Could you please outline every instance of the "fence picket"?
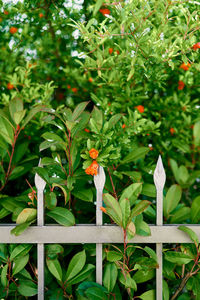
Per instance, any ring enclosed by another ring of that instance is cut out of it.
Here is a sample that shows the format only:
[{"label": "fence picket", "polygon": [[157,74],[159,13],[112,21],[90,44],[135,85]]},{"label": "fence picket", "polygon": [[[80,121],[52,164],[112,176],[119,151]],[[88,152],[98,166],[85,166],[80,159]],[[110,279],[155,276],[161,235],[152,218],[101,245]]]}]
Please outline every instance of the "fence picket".
[{"label": "fence picket", "polygon": [[[99,166],[98,174],[95,176],[94,177],[94,182],[96,189],[96,224],[97,226],[101,226],[103,223],[102,210],[101,212],[100,208],[102,205],[102,198],[103,190],[105,183],[105,175],[103,167]],[[102,258],[102,245],[103,244],[100,243],[96,244],[96,282],[100,284],[102,284],[102,275],[103,271]]]},{"label": "fence picket", "polygon": [[[157,209],[156,220],[156,225],[158,226],[162,226],[163,224],[163,189],[165,184],[166,178],[166,176],[164,168],[162,162],[161,156],[159,156],[154,174],[154,181],[156,188],[157,193],[156,204]],[[159,300],[163,299],[163,282],[162,269],[163,271],[162,254],[163,247],[162,243],[157,243],[156,246],[156,251],[158,259],[158,263],[159,267],[156,271],[156,299]]]},{"label": "fence picket", "polygon": [[[44,226],[44,190],[46,183],[37,173],[35,176],[35,185],[37,189],[37,226],[41,227]],[[44,244],[42,243],[38,243],[37,246],[37,259],[38,279],[38,300],[43,300],[44,298]],[[40,163],[39,161],[39,165],[40,167]]]}]

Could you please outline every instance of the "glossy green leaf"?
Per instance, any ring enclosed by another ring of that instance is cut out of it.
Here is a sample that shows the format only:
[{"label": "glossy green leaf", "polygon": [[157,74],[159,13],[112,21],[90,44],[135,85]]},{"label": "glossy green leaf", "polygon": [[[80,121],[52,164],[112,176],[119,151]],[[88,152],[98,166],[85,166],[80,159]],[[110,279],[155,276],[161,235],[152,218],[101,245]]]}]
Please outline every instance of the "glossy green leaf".
[{"label": "glossy green leaf", "polygon": [[122,215],[122,224],[124,229],[126,229],[126,227],[130,218],[130,211],[131,213],[130,207],[130,203],[128,199],[129,198],[124,198],[119,202],[120,204]]},{"label": "glossy green leaf", "polygon": [[69,264],[66,275],[65,280],[69,281],[69,280],[77,275],[82,270],[84,266],[86,261],[86,257],[85,250],[84,250],[74,255]]},{"label": "glossy green leaf", "polygon": [[194,223],[194,224],[198,222],[199,222],[200,218],[200,196],[198,196],[192,201],[191,210],[191,215],[192,223]]},{"label": "glossy green leaf", "polygon": [[164,216],[167,217],[168,217],[170,213],[174,210],[180,201],[181,199],[182,194],[182,190],[180,186],[178,185],[172,185],[169,189],[167,193],[163,203],[164,207]]},{"label": "glossy green leaf", "polygon": [[150,290],[148,291],[147,291],[140,295],[138,298],[144,300],[155,300],[155,296],[156,296],[155,290]]},{"label": "glossy green leaf", "polygon": [[51,273],[57,280],[62,281],[62,269],[59,261],[57,260],[59,259],[46,259],[46,263],[48,268]]},{"label": "glossy green leaf", "polygon": [[15,235],[18,236],[24,232],[31,224],[33,222],[26,222],[24,223],[23,223],[14,227],[10,232]]},{"label": "glossy green leaf", "polygon": [[138,148],[129,153],[121,162],[121,164],[129,163],[145,157],[145,155],[149,152],[149,148],[145,147],[141,147],[139,148]]},{"label": "glossy green leaf", "polygon": [[122,260],[120,259],[124,256],[123,255],[121,252],[113,251],[107,251],[106,256],[107,254],[107,260],[110,262],[114,262],[120,260]]},{"label": "glossy green leaf", "polygon": [[71,285],[76,284],[80,282],[85,280],[93,271],[95,267],[93,266],[95,265],[87,264],[89,265],[85,265],[81,272],[67,282],[67,284]]},{"label": "glossy green leaf", "polygon": [[85,109],[88,104],[88,102],[82,102],[78,104],[74,110],[72,116],[72,121],[76,121],[77,119]]},{"label": "glossy green leaf", "polygon": [[107,263],[104,267],[103,284],[107,289],[111,293],[116,283],[118,272],[117,268],[115,264],[116,263]]},{"label": "glossy green leaf", "polygon": [[33,281],[29,280],[25,280],[21,281],[20,279],[17,289],[20,294],[26,297],[31,297],[37,295],[37,286]]},{"label": "glossy green leaf", "polygon": [[137,205],[136,203],[135,207],[132,209],[131,214],[131,218],[132,218],[139,215],[140,214],[146,210],[147,208],[151,203],[152,202],[145,200],[140,201]]},{"label": "glossy green leaf", "polygon": [[87,297],[87,299],[92,300],[106,300],[108,299],[106,295],[100,288],[96,287],[91,287],[87,289],[85,293],[85,294]]},{"label": "glossy green leaf", "polygon": [[14,266],[12,272],[12,274],[13,276],[20,272],[26,265],[28,263],[29,259],[29,254],[26,255],[21,257],[19,257],[16,259],[14,259]]},{"label": "glossy green leaf", "polygon": [[169,251],[165,253],[165,259],[171,262],[179,265],[186,264],[187,264],[193,260],[193,258],[192,258],[188,255],[184,253],[181,252]]},{"label": "glossy green leaf", "polygon": [[7,275],[8,268],[8,264],[7,264],[2,268],[1,275],[1,283],[3,287],[6,287],[8,282]]},{"label": "glossy green leaf", "polygon": [[199,146],[200,144],[200,121],[199,121],[195,123],[193,129],[194,142],[195,146]]},{"label": "glossy green leaf", "polygon": [[118,201],[112,196],[108,193],[103,195],[103,200],[106,205],[107,215],[108,213],[115,222],[117,224],[121,226],[122,224],[122,213],[121,208]]},{"label": "glossy green leaf", "polygon": [[189,235],[190,239],[195,243],[196,247],[198,246],[199,242],[198,236],[197,235],[192,229],[187,227],[183,225],[182,225],[177,228],[180,230],[181,230]]},{"label": "glossy green leaf", "polygon": [[24,256],[29,252],[32,247],[32,245],[26,244],[22,244],[17,246],[16,246],[11,253],[10,258],[11,262],[13,260],[15,260],[19,257]]},{"label": "glossy green leaf", "polygon": [[131,205],[133,205],[142,189],[142,184],[140,183],[134,183],[128,186],[128,187],[124,189],[120,198],[119,201],[120,203],[124,198],[128,198],[131,202]]},{"label": "glossy green leaf", "polygon": [[46,215],[52,218],[58,223],[64,226],[73,226],[75,223],[75,219],[73,215],[68,209],[60,207],[57,207],[46,213]]},{"label": "glossy green leaf", "polygon": [[32,220],[36,219],[37,215],[37,210],[33,208],[27,208],[23,209],[21,213],[18,216],[16,222],[17,224],[21,224],[27,222],[34,221]]}]

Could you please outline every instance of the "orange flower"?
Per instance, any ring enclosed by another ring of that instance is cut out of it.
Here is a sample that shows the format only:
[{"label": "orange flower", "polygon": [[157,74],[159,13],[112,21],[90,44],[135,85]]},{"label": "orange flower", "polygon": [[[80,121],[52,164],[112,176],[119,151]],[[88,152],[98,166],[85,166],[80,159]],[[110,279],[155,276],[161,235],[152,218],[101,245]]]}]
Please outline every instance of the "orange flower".
[{"label": "orange flower", "polygon": [[99,153],[98,150],[97,150],[93,148],[89,151],[89,154],[92,159],[96,159],[97,158]]},{"label": "orange flower", "polygon": [[178,90],[183,90],[183,89],[185,85],[183,81],[179,81],[178,84]]},{"label": "orange flower", "polygon": [[85,128],[84,131],[89,133],[91,131],[89,129]]},{"label": "orange flower", "polygon": [[5,10],[4,9],[4,14],[7,15],[9,14],[9,12]]},{"label": "orange flower", "polygon": [[196,51],[198,49],[200,49],[200,42],[197,43],[192,46],[192,49]]},{"label": "orange flower", "polygon": [[9,31],[10,31],[11,34],[14,34],[19,30],[15,27],[11,27]]},{"label": "orange flower", "polygon": [[120,53],[120,52],[121,51],[117,50],[115,51],[118,56]]},{"label": "orange flower", "polygon": [[109,54],[112,54],[113,52],[113,48],[109,48]]},{"label": "orange flower", "polygon": [[79,90],[75,87],[71,89],[73,90],[72,91],[75,93]]},{"label": "orange flower", "polygon": [[93,175],[91,176],[96,175],[97,175],[99,165],[98,164],[95,160],[94,160],[91,165],[87,168],[86,167],[85,173],[88,175]]},{"label": "orange flower", "polygon": [[107,212],[106,208],[104,207],[100,207],[100,210],[105,213]]},{"label": "orange flower", "polygon": [[101,8],[103,9],[99,9],[99,12],[103,14],[103,15],[107,15],[105,14],[109,15],[110,14],[110,10],[106,8]]},{"label": "orange flower", "polygon": [[71,89],[71,86],[69,85],[66,86],[68,87],[66,88]]},{"label": "orange flower", "polygon": [[7,89],[11,90],[12,89],[14,88],[14,85],[9,82],[7,85]]},{"label": "orange flower", "polygon": [[108,106],[112,105],[110,104],[112,103],[108,103]]},{"label": "orange flower", "polygon": [[144,111],[144,106],[140,105],[139,105],[135,107],[140,113],[143,113]]},{"label": "orange flower", "polygon": [[184,64],[186,63],[182,63],[180,67],[182,69],[185,71],[189,70],[189,69],[191,65],[190,63]]},{"label": "orange flower", "polygon": [[175,133],[175,129],[174,128],[170,128],[170,133],[173,135]]},{"label": "orange flower", "polygon": [[122,126],[123,130],[126,126],[124,123]]},{"label": "orange flower", "polygon": [[93,82],[93,78],[90,77],[88,80],[89,82]]},{"label": "orange flower", "polygon": [[40,18],[43,18],[44,16],[43,12],[42,14],[41,12],[39,15]]}]

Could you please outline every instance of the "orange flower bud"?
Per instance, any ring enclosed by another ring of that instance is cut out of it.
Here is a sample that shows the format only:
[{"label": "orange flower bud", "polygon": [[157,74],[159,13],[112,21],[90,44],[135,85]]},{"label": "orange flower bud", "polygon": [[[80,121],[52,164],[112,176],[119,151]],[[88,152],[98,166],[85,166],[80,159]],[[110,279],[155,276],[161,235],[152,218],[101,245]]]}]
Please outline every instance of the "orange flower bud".
[{"label": "orange flower bud", "polygon": [[11,34],[14,34],[19,30],[15,27],[11,27],[9,31],[10,31]]},{"label": "orange flower bud", "polygon": [[175,133],[175,129],[174,128],[170,128],[170,133],[173,135]]},{"label": "orange flower bud", "polygon": [[9,14],[9,12],[5,10],[4,9],[4,14],[7,15]]},{"label": "orange flower bud", "polygon": [[100,207],[100,210],[105,213],[107,212],[106,208],[104,207]]},{"label": "orange flower bud", "polygon": [[14,88],[14,85],[9,82],[7,85],[7,89],[11,90],[12,89]]},{"label": "orange flower bud", "polygon": [[106,8],[101,8],[103,9],[99,9],[99,12],[103,14],[101,15],[107,15],[105,14],[109,15],[110,14],[110,10]]},{"label": "orange flower bud", "polygon": [[122,126],[123,130],[126,126],[124,123]]},{"label": "orange flower bud", "polygon": [[192,46],[192,49],[196,51],[198,49],[200,49],[200,42],[197,43]]},{"label": "orange flower bud", "polygon": [[85,172],[87,175],[91,175],[91,170],[90,166],[87,168],[86,168]]},{"label": "orange flower bud", "polygon": [[41,12],[39,15],[40,18],[43,18],[44,16],[43,12],[42,14]]},{"label": "orange flower bud", "polygon": [[93,148],[89,151],[89,154],[92,159],[96,159],[97,158],[99,153],[98,150],[97,150]]},{"label": "orange flower bud", "polygon": [[75,93],[79,90],[75,87],[71,89],[73,90],[72,91]]},{"label": "orange flower bud", "polygon": [[183,89],[185,85],[183,81],[179,81],[178,84],[178,90],[183,90]]},{"label": "orange flower bud", "polygon": [[89,82],[93,82],[93,78],[90,77],[88,80]]},{"label": "orange flower bud", "polygon": [[84,131],[89,133],[91,131],[89,129],[85,128]]},{"label": "orange flower bud", "polygon": [[189,70],[189,69],[191,65],[190,63],[184,64],[186,63],[182,63],[180,67],[182,69],[185,71]]},{"label": "orange flower bud", "polygon": [[113,52],[113,48],[109,48],[109,51],[108,49],[110,56]]},{"label": "orange flower bud", "polygon": [[140,113],[143,113],[144,111],[144,106],[140,105],[139,105],[135,107]]}]

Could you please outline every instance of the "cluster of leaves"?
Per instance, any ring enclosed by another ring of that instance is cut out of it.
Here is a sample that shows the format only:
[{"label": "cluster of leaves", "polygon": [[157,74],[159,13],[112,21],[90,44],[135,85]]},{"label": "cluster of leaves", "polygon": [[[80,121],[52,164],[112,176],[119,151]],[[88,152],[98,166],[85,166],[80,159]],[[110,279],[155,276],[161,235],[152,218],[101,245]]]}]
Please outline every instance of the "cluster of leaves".
[{"label": "cluster of leaves", "polygon": [[[145,236],[150,234],[148,223],[155,224],[156,214],[156,192],[152,177],[159,152],[162,156],[167,176],[164,192],[164,223],[198,223],[200,206],[199,186],[200,166],[199,156],[200,148],[199,73],[199,5],[194,1],[131,1],[91,0],[57,1],[43,0],[31,1],[25,0],[12,4],[1,3],[0,22],[0,46],[1,50],[0,67],[1,84],[0,91],[0,217],[1,223],[14,222],[18,225],[11,232],[18,235],[36,221],[37,199],[34,177],[37,172],[45,182],[45,222],[69,226],[80,223],[95,223],[95,189],[92,183],[92,177],[85,174],[85,170],[93,162],[88,152],[94,147],[98,152],[97,163],[105,168],[106,178],[104,193],[104,220],[108,223],[115,223],[122,227],[124,234],[124,245],[108,245],[104,247],[104,273],[103,288],[94,282],[95,248],[84,245],[73,257],[72,251],[78,246],[47,245],[46,250],[46,289],[49,299],[73,297],[80,300],[87,299],[118,299],[135,297],[146,300],[154,299],[156,258],[152,248],[127,244],[127,238],[133,237],[135,233]],[[35,265],[36,248],[26,245],[0,245],[0,272],[1,280],[0,287],[1,297],[10,299],[16,297],[30,297],[36,294],[36,275],[31,271],[32,261]],[[199,297],[198,242],[190,232],[195,245],[166,245],[164,259],[164,300],[184,291],[186,298]],[[25,249],[17,258],[12,254],[19,246]],[[142,292],[144,282],[146,290]]]}]

